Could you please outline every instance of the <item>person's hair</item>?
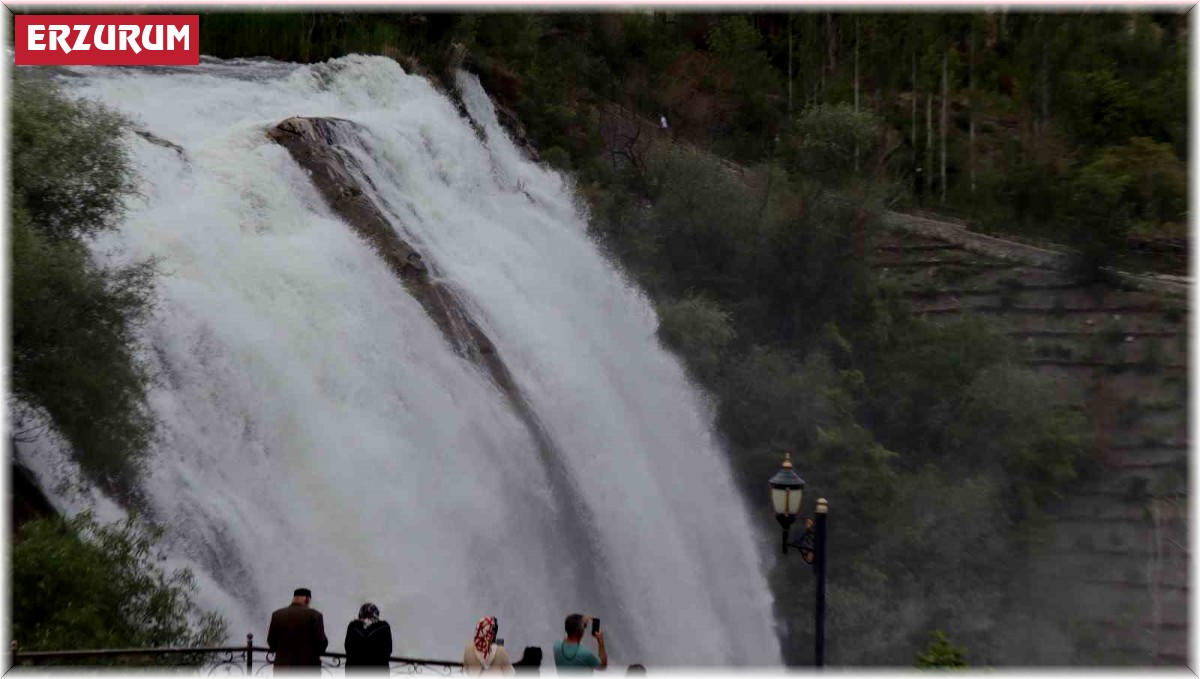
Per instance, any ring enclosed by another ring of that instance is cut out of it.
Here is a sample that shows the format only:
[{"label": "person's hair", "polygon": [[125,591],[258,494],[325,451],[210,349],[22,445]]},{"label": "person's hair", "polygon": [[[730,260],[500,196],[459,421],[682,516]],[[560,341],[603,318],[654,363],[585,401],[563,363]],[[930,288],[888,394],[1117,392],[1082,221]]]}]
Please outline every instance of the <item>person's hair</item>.
[{"label": "person's hair", "polygon": [[645,675],[647,671],[644,665],[640,664],[630,664],[627,669],[627,675]]},{"label": "person's hair", "polygon": [[564,627],[568,636],[582,636],[584,632],[584,616],[581,614],[572,614],[566,617]]},{"label": "person's hair", "polygon": [[378,607],[373,604],[373,603],[363,603],[359,610],[358,617],[360,619],[375,618],[380,618],[380,613]]},{"label": "person's hair", "polygon": [[513,664],[519,666],[540,666],[543,655],[540,647],[526,646],[521,659]]},{"label": "person's hair", "polygon": [[294,596],[312,597],[312,595],[310,590],[306,588],[298,588],[294,590]]}]

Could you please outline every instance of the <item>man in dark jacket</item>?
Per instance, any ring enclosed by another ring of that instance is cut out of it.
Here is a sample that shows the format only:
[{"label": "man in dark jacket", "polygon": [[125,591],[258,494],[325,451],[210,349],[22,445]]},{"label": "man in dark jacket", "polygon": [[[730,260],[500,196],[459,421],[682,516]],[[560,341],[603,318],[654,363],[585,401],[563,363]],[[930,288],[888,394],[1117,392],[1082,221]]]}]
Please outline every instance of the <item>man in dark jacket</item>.
[{"label": "man in dark jacket", "polygon": [[373,603],[364,603],[360,608],[358,618],[348,624],[345,641],[346,665],[348,671],[354,669],[379,668],[385,675],[388,671],[392,649],[392,638],[390,626],[387,622],[379,619],[380,611]]},{"label": "man in dark jacket", "polygon": [[310,607],[311,591],[305,588],[295,589],[292,604],[273,612],[267,638],[269,649],[275,652],[274,666],[278,669],[283,668],[314,667],[319,673],[320,664],[320,655],[326,650],[328,642],[324,629],[322,613]]}]

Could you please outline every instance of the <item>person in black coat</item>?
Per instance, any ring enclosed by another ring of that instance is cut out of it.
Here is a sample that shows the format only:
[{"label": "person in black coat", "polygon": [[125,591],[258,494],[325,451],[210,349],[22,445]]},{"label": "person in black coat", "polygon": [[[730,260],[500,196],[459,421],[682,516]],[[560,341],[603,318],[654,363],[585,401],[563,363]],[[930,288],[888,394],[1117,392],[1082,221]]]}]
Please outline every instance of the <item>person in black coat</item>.
[{"label": "person in black coat", "polygon": [[383,673],[387,673],[392,649],[392,638],[390,626],[387,622],[379,619],[379,610],[373,603],[364,603],[360,608],[358,619],[349,623],[345,638],[346,666],[348,671],[369,668],[380,668]]},{"label": "person in black coat", "polygon": [[328,642],[325,634],[322,614],[311,607],[312,593],[308,588],[299,588],[294,591],[293,601],[290,606],[274,611],[271,618],[267,639],[269,649],[275,653],[274,664],[276,670],[282,672],[297,668],[305,668],[319,673],[321,665],[320,655],[325,652]]},{"label": "person in black coat", "polygon": [[540,666],[542,663],[542,650],[538,647],[527,646],[524,650],[522,658],[513,664],[514,670],[519,674],[540,674]]}]

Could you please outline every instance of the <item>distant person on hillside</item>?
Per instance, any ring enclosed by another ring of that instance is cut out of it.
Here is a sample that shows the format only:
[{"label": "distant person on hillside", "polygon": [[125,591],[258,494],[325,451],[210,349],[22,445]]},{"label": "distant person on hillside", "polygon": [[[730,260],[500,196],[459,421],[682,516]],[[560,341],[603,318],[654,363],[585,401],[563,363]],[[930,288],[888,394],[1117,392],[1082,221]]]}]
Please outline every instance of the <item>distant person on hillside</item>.
[{"label": "distant person on hillside", "polygon": [[602,629],[596,629],[592,634],[596,640],[598,649],[598,656],[582,646],[582,639],[587,627],[592,623],[592,618],[579,614],[573,614],[566,617],[564,625],[566,638],[555,642],[554,647],[555,664],[559,672],[564,672],[599,669],[604,671],[609,664]]},{"label": "distant person on hillside", "polygon": [[277,670],[288,670],[308,667],[320,672],[320,655],[325,652],[328,642],[324,629],[322,613],[311,607],[312,594],[308,588],[299,588],[294,591],[292,603],[287,607],[276,610],[272,615],[267,638],[268,648],[275,653],[274,665]]},{"label": "distant person on hillside", "polygon": [[530,646],[525,647],[522,658],[513,664],[515,670],[521,674],[540,674],[540,667],[542,663],[543,655],[541,648]]},{"label": "distant person on hillside", "polygon": [[478,620],[473,640],[468,643],[464,651],[463,661],[464,675],[494,674],[514,675],[515,671],[502,642],[497,643],[498,623],[497,618],[490,616]]},{"label": "distant person on hillside", "polygon": [[669,128],[665,114],[660,114],[660,127],[661,131],[665,134],[669,132]]},{"label": "distant person on hillside", "polygon": [[387,674],[392,648],[392,636],[389,623],[380,619],[379,609],[373,603],[364,603],[360,608],[357,619],[348,624],[345,641],[346,663],[347,671],[378,668]]}]

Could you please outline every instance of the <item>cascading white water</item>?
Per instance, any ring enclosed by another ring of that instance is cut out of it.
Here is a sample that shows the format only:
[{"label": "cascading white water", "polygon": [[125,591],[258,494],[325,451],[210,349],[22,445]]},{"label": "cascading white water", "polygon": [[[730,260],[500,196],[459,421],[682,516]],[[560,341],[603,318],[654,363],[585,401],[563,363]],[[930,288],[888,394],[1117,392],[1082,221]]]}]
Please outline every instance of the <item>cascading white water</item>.
[{"label": "cascading white water", "polygon": [[[270,610],[286,603],[294,586],[312,587],[335,651],[360,602],[374,600],[394,627],[397,653],[453,659],[460,655],[480,615],[497,614],[510,650],[536,644],[548,652],[568,612],[588,612],[603,619],[614,663],[660,665],[777,664],[781,661],[759,546],[702,402],[675,358],[657,346],[653,308],[601,257],[562,177],[524,159],[499,128],[490,101],[473,76],[459,74],[460,94],[481,136],[446,97],[388,59],[354,56],[319,65],[209,60],[191,69],[78,69],[66,80],[71,90],[124,112],[151,133],[182,146],[186,156],[131,136],[144,197],[133,204],[119,231],[96,243],[97,256],[119,260],[160,257],[163,270],[155,319],[145,330],[147,357],[162,376],[149,401],[163,428],[145,483],[155,518],[167,525],[172,553],[200,575],[202,600],[227,615],[234,636],[252,630],[261,641]],[[327,208],[301,168],[264,134],[268,127],[291,115],[341,117],[362,125],[361,139],[349,146],[375,199],[456,293],[493,343],[570,476],[568,485],[548,470],[531,433],[483,369],[460,356],[378,256]],[[549,538],[548,522],[604,558],[583,568],[569,544]]]}]

